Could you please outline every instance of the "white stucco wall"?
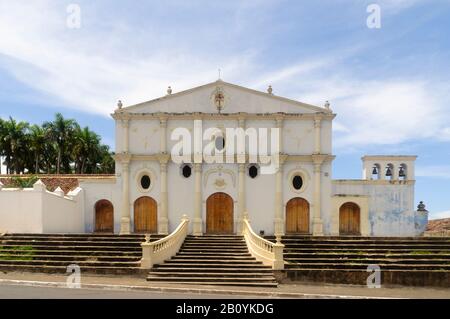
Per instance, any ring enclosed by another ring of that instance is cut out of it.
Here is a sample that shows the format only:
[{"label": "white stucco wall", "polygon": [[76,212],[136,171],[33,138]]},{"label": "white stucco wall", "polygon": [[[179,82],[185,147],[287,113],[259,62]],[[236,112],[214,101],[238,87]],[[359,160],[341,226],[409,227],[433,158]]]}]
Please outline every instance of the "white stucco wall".
[{"label": "white stucco wall", "polygon": [[414,204],[414,182],[410,181],[407,185],[399,182],[379,181],[347,181],[333,181],[333,194],[362,195],[367,195],[369,199],[369,236],[416,236],[413,202]]},{"label": "white stucco wall", "polygon": [[19,233],[80,233],[84,232],[83,191],[78,189],[62,197],[50,192],[46,191],[44,187],[39,186],[32,189],[4,189],[0,190],[0,232]]}]

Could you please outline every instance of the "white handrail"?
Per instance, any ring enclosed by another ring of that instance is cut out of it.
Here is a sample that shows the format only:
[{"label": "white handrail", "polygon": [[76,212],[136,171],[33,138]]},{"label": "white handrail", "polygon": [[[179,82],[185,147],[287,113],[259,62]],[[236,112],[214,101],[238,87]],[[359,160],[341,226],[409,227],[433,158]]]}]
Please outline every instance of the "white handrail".
[{"label": "white handrail", "polygon": [[186,215],[183,215],[181,222],[179,225],[172,233],[165,237],[153,242],[149,242],[150,237],[146,237],[146,242],[141,243],[142,251],[141,268],[145,269],[149,269],[153,267],[153,265],[161,263],[175,255],[179,250],[185,239],[188,233],[188,228],[189,220]]},{"label": "white handrail", "polygon": [[251,227],[248,217],[244,217],[243,224],[242,233],[245,239],[248,248],[251,255],[264,264],[270,266],[275,270],[280,270],[284,269],[284,265],[283,254],[284,245],[280,243],[273,243],[261,237],[254,232]]}]

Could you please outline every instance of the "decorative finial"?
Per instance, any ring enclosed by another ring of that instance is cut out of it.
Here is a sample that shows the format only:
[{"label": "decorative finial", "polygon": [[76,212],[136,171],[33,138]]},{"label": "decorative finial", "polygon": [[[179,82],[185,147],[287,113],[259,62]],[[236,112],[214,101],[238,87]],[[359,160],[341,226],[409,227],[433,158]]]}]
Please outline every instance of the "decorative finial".
[{"label": "decorative finial", "polygon": [[150,242],[150,236],[151,238],[150,234],[145,234],[145,242],[148,243]]},{"label": "decorative finial", "polygon": [[172,93],[172,89],[171,86],[168,86],[167,93],[169,95],[173,94]]},{"label": "decorative finial", "polygon": [[118,100],[118,101],[117,105],[119,109],[122,109],[123,105],[121,100]]},{"label": "decorative finial", "polygon": [[330,102],[327,100],[324,105],[324,107],[328,110],[330,110]]},{"label": "decorative finial", "polygon": [[422,202],[424,201],[420,201],[419,205],[417,207],[417,211],[428,211],[424,208],[426,208],[426,205]]},{"label": "decorative finial", "polygon": [[221,70],[219,67],[218,72],[218,80],[221,80]]},{"label": "decorative finial", "polygon": [[267,90],[268,94],[273,95],[273,89],[271,85],[270,84]]}]

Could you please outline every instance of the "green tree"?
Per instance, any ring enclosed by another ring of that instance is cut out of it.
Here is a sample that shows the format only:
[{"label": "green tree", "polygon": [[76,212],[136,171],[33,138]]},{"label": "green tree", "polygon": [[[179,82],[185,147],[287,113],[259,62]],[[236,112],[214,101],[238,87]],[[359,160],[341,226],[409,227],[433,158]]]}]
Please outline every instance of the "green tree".
[{"label": "green tree", "polygon": [[78,124],[74,119],[65,119],[61,113],[57,113],[54,120],[51,122],[46,122],[42,125],[46,132],[46,136],[55,143],[57,153],[56,166],[56,174],[60,174],[61,170],[61,164],[63,161],[66,165],[65,166],[66,173],[68,168],[66,163],[70,162],[70,156],[69,145],[73,142],[76,129],[80,128]]}]

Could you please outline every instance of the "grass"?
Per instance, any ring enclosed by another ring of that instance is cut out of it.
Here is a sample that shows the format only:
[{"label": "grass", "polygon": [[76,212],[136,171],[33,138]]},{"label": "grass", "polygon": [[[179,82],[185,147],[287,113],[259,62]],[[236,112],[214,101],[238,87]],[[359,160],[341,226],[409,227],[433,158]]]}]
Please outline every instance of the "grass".
[{"label": "grass", "polygon": [[6,249],[10,251],[4,252],[0,252],[0,261],[5,260],[20,260],[24,261],[29,260],[33,260],[34,250],[35,249],[31,246],[16,246],[6,247],[0,246],[0,251]]}]

